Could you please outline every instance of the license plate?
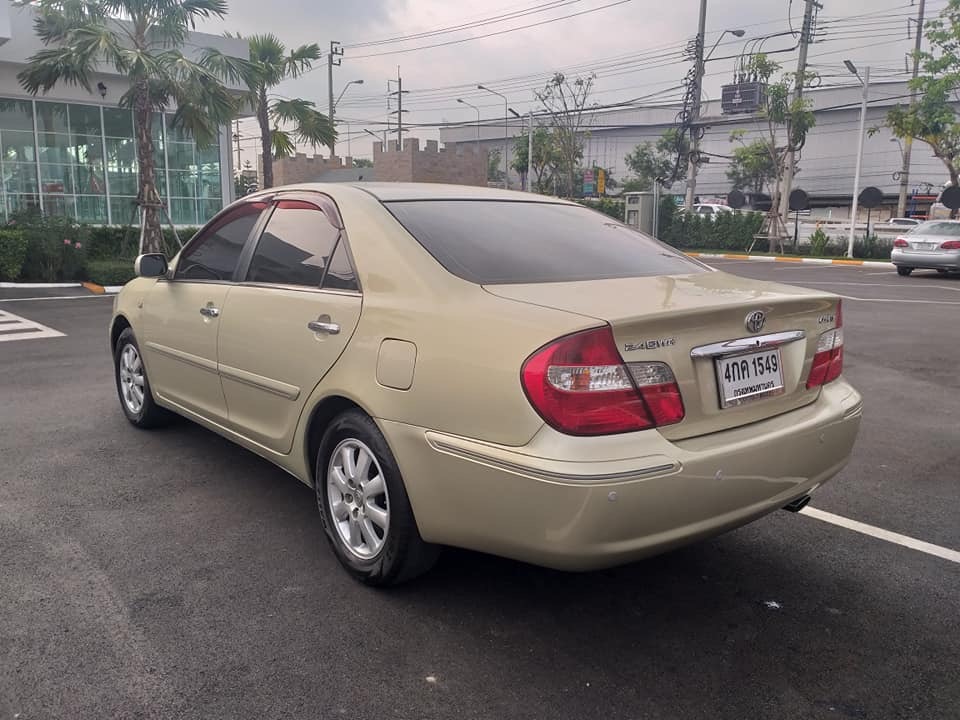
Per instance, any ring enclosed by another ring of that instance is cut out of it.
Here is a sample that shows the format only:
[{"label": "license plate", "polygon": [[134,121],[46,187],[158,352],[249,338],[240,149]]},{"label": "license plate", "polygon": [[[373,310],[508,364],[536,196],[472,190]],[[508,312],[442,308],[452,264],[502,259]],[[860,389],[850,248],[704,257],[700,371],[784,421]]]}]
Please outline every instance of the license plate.
[{"label": "license plate", "polygon": [[715,361],[721,408],[725,408],[738,405],[767,396],[781,394],[784,390],[782,367],[779,349],[774,349],[729,357],[719,358]]},{"label": "license plate", "polygon": [[917,243],[917,249],[927,250],[931,250],[937,248],[937,243]]}]

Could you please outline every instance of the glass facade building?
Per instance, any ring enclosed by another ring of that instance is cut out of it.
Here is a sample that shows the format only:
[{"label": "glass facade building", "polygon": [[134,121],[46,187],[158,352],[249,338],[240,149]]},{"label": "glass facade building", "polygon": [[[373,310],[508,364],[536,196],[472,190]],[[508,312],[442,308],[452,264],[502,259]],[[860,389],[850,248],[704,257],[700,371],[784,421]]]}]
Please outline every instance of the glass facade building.
[{"label": "glass facade building", "polygon": [[[134,203],[138,189],[138,166],[132,112],[119,108],[85,104],[0,98],[0,215],[4,220],[12,213],[29,208],[94,224],[125,224],[138,221]],[[153,124],[157,189],[175,225],[201,225],[224,206],[220,147],[216,143],[201,150],[184,130],[173,127],[173,113],[155,113]]]}]

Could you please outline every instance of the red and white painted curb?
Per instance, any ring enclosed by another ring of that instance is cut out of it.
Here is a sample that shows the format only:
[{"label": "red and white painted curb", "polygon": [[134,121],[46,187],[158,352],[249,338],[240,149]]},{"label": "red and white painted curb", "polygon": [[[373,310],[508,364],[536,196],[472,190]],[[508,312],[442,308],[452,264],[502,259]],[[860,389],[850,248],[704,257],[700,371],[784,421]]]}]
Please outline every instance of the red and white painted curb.
[{"label": "red and white painted curb", "polygon": [[763,262],[778,262],[820,265],[838,265],[876,267],[887,269],[891,269],[895,267],[892,263],[884,261],[878,261],[851,259],[809,258],[786,256],[750,255],[744,254],[693,252],[685,252],[686,255],[702,259],[717,259],[740,260]]}]

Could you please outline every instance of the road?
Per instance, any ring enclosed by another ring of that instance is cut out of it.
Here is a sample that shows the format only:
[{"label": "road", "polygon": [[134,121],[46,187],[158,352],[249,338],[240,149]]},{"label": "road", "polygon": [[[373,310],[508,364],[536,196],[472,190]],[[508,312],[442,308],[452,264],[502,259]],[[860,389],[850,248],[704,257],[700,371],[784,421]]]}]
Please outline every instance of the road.
[{"label": "road", "polygon": [[[434,573],[389,592],[368,589],[347,578],[325,545],[310,489],[251,454],[184,420],[163,431],[141,432],[126,424],[117,404],[105,335],[109,297],[24,301],[0,300],[1,311],[65,334],[0,343],[0,720],[55,718],[618,718],[683,719],[951,718],[960,716],[960,563],[801,514],[778,513],[737,531],[636,565],[590,574],[565,574],[463,551],[446,551]],[[839,292],[845,299],[846,375],[865,395],[865,423],[850,466],[814,497],[813,507],[954,551],[960,549],[960,467],[959,280],[870,269],[716,261],[726,271]]]}]

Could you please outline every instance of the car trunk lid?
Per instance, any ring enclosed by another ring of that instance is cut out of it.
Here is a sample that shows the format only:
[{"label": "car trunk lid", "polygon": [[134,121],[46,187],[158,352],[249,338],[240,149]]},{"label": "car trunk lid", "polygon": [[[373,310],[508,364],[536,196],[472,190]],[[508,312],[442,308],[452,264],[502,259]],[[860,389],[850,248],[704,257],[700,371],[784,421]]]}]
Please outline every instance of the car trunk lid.
[{"label": "car trunk lid", "polygon": [[[817,399],[819,388],[806,389],[806,381],[820,335],[835,327],[837,298],[825,293],[731,276],[721,271],[688,275],[627,278],[594,281],[484,286],[487,291],[504,298],[591,317],[610,324],[620,353],[625,363],[665,362],[673,369],[683,397],[685,417],[679,424],[659,428],[668,439],[683,439],[748,424],[801,407]],[[755,313],[763,313],[762,322]]]}]

